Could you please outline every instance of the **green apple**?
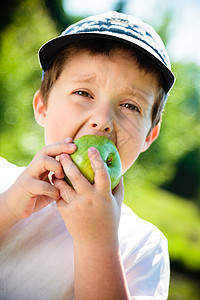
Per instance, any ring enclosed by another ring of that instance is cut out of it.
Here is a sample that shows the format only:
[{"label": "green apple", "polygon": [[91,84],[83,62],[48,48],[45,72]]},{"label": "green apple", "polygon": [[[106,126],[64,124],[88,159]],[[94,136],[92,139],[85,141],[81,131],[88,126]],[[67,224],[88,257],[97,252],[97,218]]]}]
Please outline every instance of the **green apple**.
[{"label": "green apple", "polygon": [[[70,156],[72,160],[76,165],[84,176],[88,179],[88,180],[92,185],[94,182],[94,172],[91,166],[90,161],[88,157],[88,148],[94,147],[98,150],[107,169],[111,180],[111,188],[112,190],[116,187],[119,182],[122,175],[122,169],[120,157],[117,149],[115,145],[111,140],[104,136],[85,135],[74,141],[77,147],[76,151],[72,154]],[[70,182],[69,178],[65,177],[66,182],[72,186],[71,182]]]}]

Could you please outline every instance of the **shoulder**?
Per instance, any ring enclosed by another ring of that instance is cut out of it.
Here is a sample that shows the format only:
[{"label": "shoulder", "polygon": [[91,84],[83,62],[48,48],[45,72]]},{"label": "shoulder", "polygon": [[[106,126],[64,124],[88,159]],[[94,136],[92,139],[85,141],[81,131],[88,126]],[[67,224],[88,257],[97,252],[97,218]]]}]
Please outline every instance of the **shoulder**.
[{"label": "shoulder", "polygon": [[24,169],[24,167],[19,167],[9,162],[5,159],[1,157],[0,158],[0,192],[2,192],[11,186],[12,184],[22,172]]}]

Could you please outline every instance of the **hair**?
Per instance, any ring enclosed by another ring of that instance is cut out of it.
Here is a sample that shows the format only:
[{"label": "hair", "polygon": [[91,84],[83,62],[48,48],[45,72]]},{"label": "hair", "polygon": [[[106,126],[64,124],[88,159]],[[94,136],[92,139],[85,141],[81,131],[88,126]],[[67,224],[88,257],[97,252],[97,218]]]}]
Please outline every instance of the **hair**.
[{"label": "hair", "polygon": [[165,81],[164,80],[164,76],[161,69],[157,63],[149,56],[137,48],[130,45],[115,40],[105,39],[96,39],[94,38],[92,39],[83,40],[75,42],[60,50],[53,58],[49,68],[44,74],[43,79],[41,85],[40,92],[46,107],[48,106],[48,100],[49,94],[53,85],[61,74],[67,62],[70,58],[72,53],[76,53],[80,51],[88,51],[90,55],[105,55],[111,57],[114,52],[118,50],[124,50],[129,51],[130,55],[135,59],[139,69],[143,70],[146,73],[151,73],[156,79],[158,83],[158,90],[155,99],[151,114],[152,122],[151,127],[148,133],[148,135],[155,125],[157,125],[161,118],[165,103],[167,95],[164,88]]}]

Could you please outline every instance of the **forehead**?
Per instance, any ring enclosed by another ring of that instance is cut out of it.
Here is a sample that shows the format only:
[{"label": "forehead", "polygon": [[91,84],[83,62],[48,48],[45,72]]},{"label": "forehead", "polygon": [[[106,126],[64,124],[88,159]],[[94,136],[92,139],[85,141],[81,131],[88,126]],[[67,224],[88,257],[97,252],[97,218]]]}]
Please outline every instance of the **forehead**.
[{"label": "forehead", "polygon": [[82,79],[89,80],[96,75],[91,71],[95,70],[103,76],[112,71],[118,73],[119,78],[124,75],[127,76],[127,82],[134,80],[134,75],[138,74],[136,75],[142,80],[149,78],[154,86],[155,82],[157,86],[158,84],[157,76],[153,72],[149,72],[145,69],[140,67],[137,59],[130,50],[124,49],[115,49],[106,54],[104,53],[94,53],[88,50],[75,49],[75,51],[71,50],[65,58],[62,70],[74,71],[74,76],[78,77],[82,76]]},{"label": "forehead", "polygon": [[77,57],[83,53],[87,54],[88,56],[95,57],[100,56],[109,58],[111,61],[115,57],[120,56],[124,57],[129,61],[134,61],[140,71],[151,74],[152,77],[156,78],[159,86],[162,86],[161,74],[160,70],[150,58],[145,54],[139,50],[126,44],[111,41],[91,40],[82,42],[73,44],[67,47],[62,58],[64,64],[68,62],[75,56]]},{"label": "forehead", "polygon": [[126,59],[134,60],[137,64],[138,62],[137,55],[132,51],[129,49],[124,48],[115,46],[111,47],[113,46],[106,47],[99,45],[99,47],[95,48],[91,47],[91,48],[84,47],[82,48],[78,46],[72,45],[73,46],[67,48],[66,51],[66,55],[64,50],[64,58],[66,62],[69,61],[75,57],[85,56],[85,58],[88,57],[92,58],[93,57],[103,57],[111,60],[116,57],[122,56],[128,58]]},{"label": "forehead", "polygon": [[88,63],[89,62],[91,66],[93,61],[94,62],[105,62],[109,61],[119,65],[122,67],[127,67],[130,63],[130,67],[134,65],[134,69],[136,69],[142,73],[143,75],[149,73],[152,77],[156,77],[154,72],[150,71],[144,66],[142,66],[137,56],[134,51],[129,50],[131,49],[116,48],[112,48],[105,51],[100,49],[98,52],[93,50],[94,49],[81,49],[74,47],[69,47],[66,52],[64,51],[61,55],[62,57],[61,62],[63,65],[62,71],[65,68],[69,68],[71,67],[73,61],[73,65],[76,64],[80,64],[84,65],[84,63]]}]

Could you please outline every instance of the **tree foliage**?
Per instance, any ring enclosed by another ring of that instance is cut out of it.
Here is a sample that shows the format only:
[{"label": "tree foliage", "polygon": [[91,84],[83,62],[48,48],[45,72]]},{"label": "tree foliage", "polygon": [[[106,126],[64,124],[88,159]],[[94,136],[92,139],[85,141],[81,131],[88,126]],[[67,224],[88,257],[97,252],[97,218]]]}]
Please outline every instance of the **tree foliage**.
[{"label": "tree foliage", "polygon": [[13,22],[13,17],[14,19],[15,12],[19,5],[21,1],[19,0],[12,0],[8,1],[3,1],[1,2],[0,17],[0,32],[5,27],[12,22]]},{"label": "tree foliage", "polygon": [[0,76],[0,126],[1,130],[0,135],[0,155],[19,165],[27,164],[31,158],[43,144],[42,139],[42,132],[36,124],[34,120],[32,108],[32,98],[35,91],[40,87],[41,71],[37,58],[37,52],[42,43],[55,36],[57,32],[54,23],[49,17],[45,8],[40,1],[28,0],[21,2],[15,11],[15,15],[11,23],[1,31]]}]

